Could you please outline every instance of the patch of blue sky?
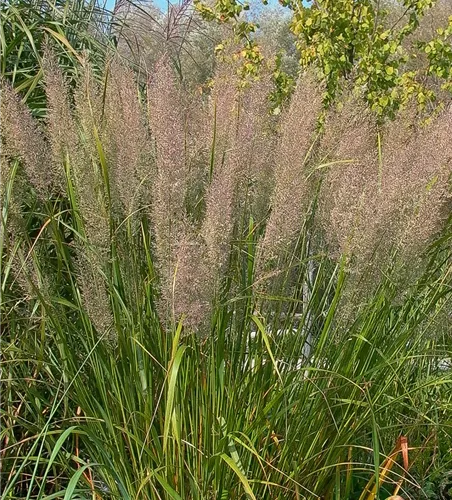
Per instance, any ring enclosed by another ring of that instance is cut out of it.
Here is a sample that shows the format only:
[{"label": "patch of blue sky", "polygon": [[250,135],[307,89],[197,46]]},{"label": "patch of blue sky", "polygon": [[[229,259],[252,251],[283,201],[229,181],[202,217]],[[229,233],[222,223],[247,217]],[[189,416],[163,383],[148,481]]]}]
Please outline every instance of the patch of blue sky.
[{"label": "patch of blue sky", "polygon": [[[157,7],[163,11],[166,11],[168,6],[168,1],[166,0],[154,0],[153,2]],[[105,4],[108,10],[113,10],[115,3],[116,0],[105,0]],[[278,0],[269,0],[268,5],[272,7],[280,7]],[[305,5],[309,5],[311,2],[306,0],[302,0]],[[257,2],[261,3],[260,0],[252,0],[251,3]],[[170,2],[173,3],[178,3],[176,2]]]}]

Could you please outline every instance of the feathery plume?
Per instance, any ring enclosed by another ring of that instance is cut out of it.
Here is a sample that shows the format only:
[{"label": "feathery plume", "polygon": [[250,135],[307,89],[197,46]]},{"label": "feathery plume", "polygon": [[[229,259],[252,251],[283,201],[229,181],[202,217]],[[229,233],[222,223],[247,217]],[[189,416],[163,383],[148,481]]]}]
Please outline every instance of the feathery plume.
[{"label": "feathery plume", "polygon": [[47,103],[48,110],[46,119],[47,129],[51,147],[54,168],[60,172],[59,179],[62,191],[65,187],[64,176],[64,166],[68,157],[73,161],[80,155],[78,140],[78,134],[72,114],[68,81],[65,78],[53,52],[47,47],[44,53],[42,62]]},{"label": "feathery plume", "polygon": [[210,123],[213,125],[208,128],[208,133],[213,135],[209,135],[208,139],[213,159],[213,164],[211,167],[214,172],[219,170],[223,164],[224,158],[231,146],[231,142],[235,137],[238,122],[239,106],[239,80],[237,74],[233,72],[229,66],[225,64],[219,64],[215,74],[213,87],[210,100]]},{"label": "feathery plume", "polygon": [[239,104],[238,81],[237,76],[227,71],[226,65],[219,65],[215,76],[210,105],[210,122],[214,131],[210,144],[211,161],[210,166],[209,184],[205,195],[206,205],[205,216],[202,225],[201,232],[207,247],[207,260],[212,271],[211,291],[216,292],[221,274],[224,269],[229,257],[229,249],[234,223],[234,209],[236,189],[240,177],[239,168],[241,160],[237,146],[237,134],[239,110]]},{"label": "feathery plume", "polygon": [[[76,246],[78,274],[82,301],[85,308],[98,333],[102,336],[106,333],[113,321],[108,294],[103,273],[108,273],[108,267],[110,259],[110,221],[109,188],[106,177],[102,172],[101,160],[99,154],[101,125],[102,105],[101,93],[91,73],[90,66],[86,65],[79,84],[75,93],[75,105],[74,116],[77,124],[78,142],[70,161],[77,193],[79,209],[82,217],[86,241],[78,241]],[[111,336],[107,336],[107,340],[111,343],[115,342]]]},{"label": "feathery plume", "polygon": [[55,173],[49,161],[48,150],[44,136],[26,105],[22,103],[16,91],[7,83],[2,81],[0,112],[1,132],[3,147],[3,154],[11,158],[17,158],[21,161],[28,180],[39,196],[46,197],[55,185]]},{"label": "feathery plume", "polygon": [[225,73],[221,65],[216,77],[212,100],[212,108],[211,115],[216,128],[215,142],[212,146],[213,166],[213,176],[206,195],[206,211],[202,229],[202,233],[207,245],[207,254],[216,284],[215,289],[229,258],[229,248],[235,222],[245,213],[244,209],[257,208],[259,197],[265,198],[268,181],[272,177],[271,166],[271,156],[269,149],[268,133],[270,128],[268,121],[268,97],[270,86],[268,75],[263,74],[260,80],[243,89],[239,89],[238,80]]},{"label": "feathery plume", "polygon": [[[430,124],[418,129],[414,129],[411,138],[404,147],[399,147],[391,141],[383,144],[384,171],[382,177],[382,190],[387,201],[381,204],[381,227],[387,221],[392,221],[397,237],[397,242],[403,248],[402,253],[412,256],[421,253],[421,248],[439,232],[451,211],[452,140],[452,110],[450,106]],[[394,124],[387,133],[390,139]]]},{"label": "feathery plume", "polygon": [[310,150],[315,140],[315,132],[322,107],[322,88],[311,73],[305,73],[300,78],[291,101],[289,109],[282,118],[280,143],[276,154],[275,179],[275,185],[271,200],[271,214],[268,221],[265,234],[258,247],[258,274],[263,270],[267,263],[280,255],[284,248],[291,243],[302,226],[305,215],[310,202],[310,186],[307,180],[307,171],[306,167],[309,157]]},{"label": "feathery plume", "polygon": [[97,143],[99,139],[101,109],[102,107],[100,91],[92,76],[89,66],[87,65],[84,70],[80,83],[75,92],[75,115],[78,131],[78,144],[71,161],[71,165],[78,197],[79,208],[83,219],[85,232],[89,243],[102,256],[102,260],[108,259],[110,243],[110,212],[107,180],[103,174],[99,156]]},{"label": "feathery plume", "polygon": [[388,125],[380,132],[382,148],[379,156],[377,145],[377,129],[369,111],[352,101],[341,112],[332,116],[325,135],[324,148],[329,150],[329,157],[336,160],[351,160],[344,167],[334,164],[325,177],[322,189],[321,213],[328,240],[333,247],[353,258],[352,271],[371,277],[376,271],[388,267],[396,249],[400,264],[409,260],[411,269],[416,269],[414,257],[422,255],[422,248],[441,228],[450,211],[450,184],[452,149],[450,138],[452,122],[450,109],[438,117],[432,125],[421,127],[412,116],[404,115]]},{"label": "feathery plume", "polygon": [[350,255],[359,252],[359,248],[369,245],[364,236],[370,234],[366,229],[369,217],[373,213],[378,189],[379,174],[376,123],[367,107],[359,98],[348,96],[341,109],[332,111],[326,119],[324,136],[322,140],[321,149],[327,160],[332,163],[323,179],[321,194],[320,215],[330,248],[334,252]]},{"label": "feathery plume", "polygon": [[233,229],[233,216],[235,183],[232,168],[228,171],[230,165],[229,160],[223,167],[223,168],[215,173],[206,195],[206,212],[201,231],[203,237],[207,246],[207,258],[213,272],[214,280],[218,280],[228,261],[230,242]]},{"label": "feathery plume", "polygon": [[117,60],[113,60],[108,67],[104,112],[105,124],[104,134],[112,186],[122,205],[127,215],[131,214],[138,206],[140,198],[143,193],[143,186],[146,179],[150,177],[151,172],[151,146],[144,113],[139,99],[138,90],[133,72],[127,68]]},{"label": "feathery plume", "polygon": [[[209,109],[205,99],[200,95],[194,95],[190,94],[185,99],[184,106],[186,111],[185,118],[185,137],[188,184],[188,190],[186,199],[187,205],[187,211],[195,224],[199,224],[204,212],[204,206],[203,202],[209,171],[209,164],[210,158],[209,154],[211,137],[209,134],[209,129],[211,125],[209,118]],[[209,141],[205,140],[209,136]]]},{"label": "feathery plume", "polygon": [[179,92],[175,82],[174,76],[167,59],[164,58],[157,64],[153,78],[149,85],[149,120],[156,147],[156,175],[152,213],[156,244],[155,249],[161,278],[162,294],[162,304],[166,307],[171,303],[172,291],[172,283],[177,259],[176,254],[177,242],[182,232],[183,222],[185,218],[185,198],[187,190],[188,177],[185,156],[184,110],[182,109]]},{"label": "feathery plume", "polygon": [[206,321],[209,315],[212,297],[209,285],[211,281],[210,273],[206,259],[206,246],[200,235],[195,232],[193,228],[186,224],[181,235],[180,233],[175,251],[176,259],[172,288],[172,311],[175,323],[183,318],[184,327],[190,331],[202,332],[207,325]]},{"label": "feathery plume", "polygon": [[106,287],[105,280],[98,266],[99,260],[98,252],[83,245],[77,249],[77,278],[80,288],[82,302],[91,322],[100,336],[105,336],[106,340],[113,344],[115,343],[115,339],[109,331],[113,323],[113,316],[111,311],[110,302]]},{"label": "feathery plume", "polygon": [[274,136],[270,119],[269,97],[272,86],[271,75],[263,72],[259,80],[254,82],[240,92],[240,104],[237,130],[233,146],[235,157],[237,161],[236,176],[238,185],[237,204],[249,204],[251,211],[256,215],[262,217],[268,208],[270,192],[273,180],[274,170]]},{"label": "feathery plume", "polygon": [[49,133],[55,165],[62,165],[68,160],[72,179],[76,188],[77,199],[84,226],[86,241],[79,241],[76,246],[78,274],[82,301],[89,316],[99,334],[103,335],[112,322],[112,317],[105,285],[97,269],[105,268],[109,258],[109,225],[107,209],[103,200],[105,190],[101,188],[101,180],[94,142],[94,127],[100,125],[92,113],[100,113],[99,102],[88,64],[75,94],[75,113],[72,112],[68,86],[52,52],[47,50],[43,60],[45,85],[48,104],[47,129]]}]

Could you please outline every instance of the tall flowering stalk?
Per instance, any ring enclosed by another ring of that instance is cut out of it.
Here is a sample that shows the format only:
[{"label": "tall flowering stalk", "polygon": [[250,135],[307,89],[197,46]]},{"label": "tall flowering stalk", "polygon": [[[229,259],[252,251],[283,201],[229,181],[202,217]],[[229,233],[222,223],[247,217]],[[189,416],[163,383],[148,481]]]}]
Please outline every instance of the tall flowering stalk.
[{"label": "tall flowering stalk", "polygon": [[312,193],[311,186],[308,180],[308,171],[307,167],[315,140],[317,126],[322,107],[322,88],[311,73],[304,73],[298,82],[289,108],[281,119],[281,129],[279,143],[276,154],[274,178],[274,188],[270,201],[271,212],[267,224],[264,236],[260,243],[257,251],[258,263],[258,279],[262,279],[264,271],[270,262],[278,259],[288,250],[302,227],[306,212],[312,199]]},{"label": "tall flowering stalk", "polygon": [[206,194],[206,210],[201,232],[206,242],[209,265],[212,271],[214,294],[218,291],[222,276],[228,263],[234,227],[251,212],[258,213],[262,216],[266,209],[266,202],[273,173],[272,154],[270,147],[273,141],[268,138],[270,132],[268,95],[270,90],[270,82],[268,76],[263,73],[260,80],[244,88],[240,87],[238,78],[225,71],[221,65],[217,72],[211,99],[210,116],[214,132],[211,146],[210,181]]},{"label": "tall flowering stalk", "polygon": [[73,207],[82,224],[78,229],[82,237],[75,240],[77,277],[84,307],[97,331],[101,335],[107,335],[110,340],[109,331],[113,321],[105,279],[110,263],[110,208],[107,194],[109,190],[108,177],[103,171],[102,146],[100,142],[100,129],[101,104],[100,91],[86,62],[82,76],[73,98],[61,70],[49,50],[45,55],[43,64],[46,94],[48,102],[47,128],[54,164],[66,170],[66,181],[68,192],[74,187]]},{"label": "tall flowering stalk", "polygon": [[155,239],[155,249],[161,284],[161,294],[160,307],[165,317],[170,317],[174,322],[183,319],[187,328],[197,328],[204,319],[208,301],[204,279],[204,244],[194,232],[192,225],[187,216],[185,203],[190,176],[187,162],[184,120],[185,111],[182,105],[180,91],[177,86],[168,60],[164,57],[157,65],[148,89],[149,101],[149,120],[152,134],[155,140],[156,174],[151,215],[153,223]]},{"label": "tall flowering stalk", "polygon": [[221,65],[216,74],[214,87],[210,103],[210,121],[213,134],[206,138],[210,144],[209,182],[205,198],[206,209],[201,231],[207,247],[207,258],[212,271],[212,290],[216,289],[220,275],[227,263],[233,226],[233,214],[237,167],[237,157],[234,150],[234,143],[239,105],[237,97],[237,78],[225,72],[225,68]]},{"label": "tall flowering stalk", "polygon": [[[145,112],[140,101],[138,89],[133,71],[115,59],[107,67],[105,76],[106,82],[104,108],[104,121],[103,134],[110,174],[112,188],[115,192],[114,199],[120,202],[122,210],[127,216],[134,213],[140,206],[140,202],[145,196],[145,186],[149,185],[154,173],[154,169],[150,139],[147,127]],[[149,194],[145,202],[149,203]]]}]

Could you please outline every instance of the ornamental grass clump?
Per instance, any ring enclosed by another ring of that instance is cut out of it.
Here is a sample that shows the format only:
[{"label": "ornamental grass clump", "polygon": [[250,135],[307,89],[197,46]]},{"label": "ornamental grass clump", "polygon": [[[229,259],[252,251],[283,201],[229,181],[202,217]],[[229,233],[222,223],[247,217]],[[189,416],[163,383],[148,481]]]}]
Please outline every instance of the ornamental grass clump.
[{"label": "ornamental grass clump", "polygon": [[[267,74],[243,87],[230,66],[220,66],[209,97],[192,97],[176,80],[169,59],[162,59],[149,76],[147,89],[137,84],[130,69],[113,59],[98,80],[85,61],[75,89],[68,84],[49,53],[42,62],[49,110],[43,122],[34,121],[11,89],[6,89],[1,112],[9,121],[2,129],[2,199],[1,266],[2,357],[1,416],[2,498],[203,499],[216,498],[366,500],[400,494],[404,499],[419,498],[448,470],[452,438],[449,425],[452,397],[450,320],[452,280],[450,208],[450,109],[430,124],[403,130],[404,141],[394,142],[390,124],[383,127],[356,97],[323,116],[322,87],[310,73],[302,75],[289,106],[278,116],[268,114],[267,94],[273,86]],[[390,264],[396,252],[409,261],[414,254],[422,263],[415,273],[406,273],[403,289]],[[362,290],[365,272],[372,277],[372,286]],[[350,304],[354,321],[341,321]],[[366,300],[350,302],[365,292]]]}]

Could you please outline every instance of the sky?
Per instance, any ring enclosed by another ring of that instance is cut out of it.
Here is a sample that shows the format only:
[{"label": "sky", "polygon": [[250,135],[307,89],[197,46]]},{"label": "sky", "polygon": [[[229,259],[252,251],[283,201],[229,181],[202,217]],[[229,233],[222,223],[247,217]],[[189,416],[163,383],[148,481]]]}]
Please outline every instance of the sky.
[{"label": "sky", "polygon": [[[167,0],[153,0],[153,3],[162,10],[166,11],[167,7]],[[107,9],[111,10],[113,9],[115,4],[115,0],[105,0]],[[277,0],[269,0],[269,1],[268,5],[273,6],[279,6],[279,4]],[[176,2],[170,2],[173,3],[178,3]]]}]

